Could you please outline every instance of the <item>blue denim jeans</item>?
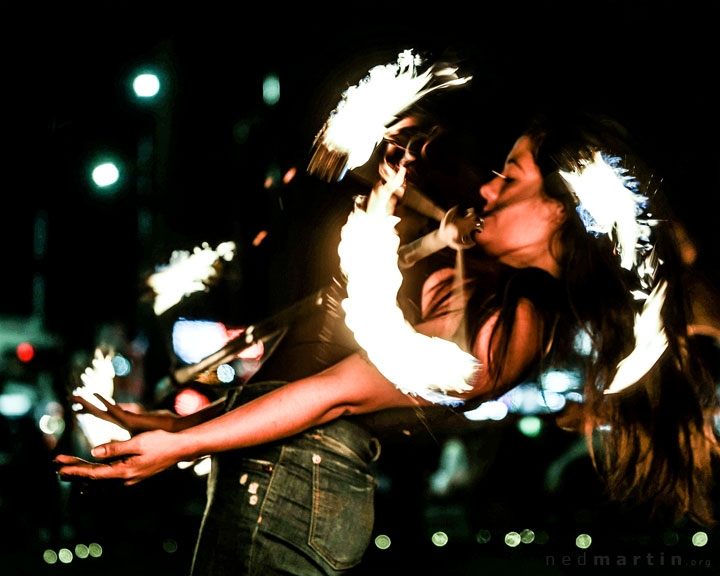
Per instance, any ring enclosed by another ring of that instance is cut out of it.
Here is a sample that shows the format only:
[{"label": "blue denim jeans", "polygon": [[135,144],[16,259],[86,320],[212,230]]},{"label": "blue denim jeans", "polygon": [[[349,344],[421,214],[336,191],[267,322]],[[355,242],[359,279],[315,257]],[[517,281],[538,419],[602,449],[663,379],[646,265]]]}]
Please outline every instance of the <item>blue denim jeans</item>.
[{"label": "blue denim jeans", "polygon": [[[213,457],[211,474],[208,480],[208,500],[193,560],[192,576],[219,575],[339,575],[359,564],[371,539],[374,517],[374,494],[376,482],[369,465],[379,454],[379,444],[368,431],[348,420],[340,419],[283,441],[249,449],[224,453]],[[273,383],[248,384],[250,395],[243,391],[244,401],[272,387]]]}]

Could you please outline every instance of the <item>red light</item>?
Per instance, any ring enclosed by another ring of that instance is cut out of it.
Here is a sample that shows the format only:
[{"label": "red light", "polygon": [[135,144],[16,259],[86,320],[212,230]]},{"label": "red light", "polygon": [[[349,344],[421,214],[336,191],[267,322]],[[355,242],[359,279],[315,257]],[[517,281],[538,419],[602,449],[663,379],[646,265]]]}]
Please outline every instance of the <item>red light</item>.
[{"label": "red light", "polygon": [[182,416],[191,414],[196,412],[208,405],[210,402],[206,396],[195,390],[190,388],[181,390],[176,396],[174,406],[176,413]]},{"label": "red light", "polygon": [[17,356],[19,360],[25,363],[31,361],[34,356],[35,352],[33,347],[30,343],[24,342],[18,345],[16,350]]}]

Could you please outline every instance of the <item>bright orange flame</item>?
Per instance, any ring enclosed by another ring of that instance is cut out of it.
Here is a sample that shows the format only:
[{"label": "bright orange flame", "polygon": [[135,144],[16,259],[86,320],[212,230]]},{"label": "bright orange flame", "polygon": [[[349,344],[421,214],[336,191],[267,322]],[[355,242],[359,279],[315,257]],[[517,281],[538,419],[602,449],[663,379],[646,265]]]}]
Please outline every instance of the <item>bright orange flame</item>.
[{"label": "bright orange flame", "polygon": [[365,210],[357,205],[342,229],[341,241],[338,247],[342,271],[346,274],[348,297],[341,302],[346,315],[345,322],[376,368],[401,391],[411,394],[418,394],[433,401],[454,403],[458,400],[450,395],[472,390],[472,381],[480,367],[478,360],[449,340],[427,336],[416,331],[397,304],[397,295],[403,280],[398,264],[399,237],[395,228],[400,219],[392,214],[394,193],[404,181],[404,167],[388,182],[372,190]]}]

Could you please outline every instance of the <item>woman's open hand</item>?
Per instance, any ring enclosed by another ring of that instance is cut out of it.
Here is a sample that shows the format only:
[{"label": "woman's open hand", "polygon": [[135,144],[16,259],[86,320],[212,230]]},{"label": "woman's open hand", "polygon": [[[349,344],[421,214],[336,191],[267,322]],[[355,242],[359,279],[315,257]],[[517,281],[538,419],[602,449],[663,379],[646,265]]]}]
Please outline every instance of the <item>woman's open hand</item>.
[{"label": "woman's open hand", "polygon": [[63,480],[84,479],[92,480],[113,479],[122,480],[125,485],[135,484],[156,474],[179,462],[182,458],[177,455],[177,444],[174,433],[159,430],[142,433],[126,441],[112,442],[98,446],[91,451],[94,457],[112,460],[108,462],[91,462],[72,456],[61,454],[55,458],[55,463],[61,464],[58,473]]}]

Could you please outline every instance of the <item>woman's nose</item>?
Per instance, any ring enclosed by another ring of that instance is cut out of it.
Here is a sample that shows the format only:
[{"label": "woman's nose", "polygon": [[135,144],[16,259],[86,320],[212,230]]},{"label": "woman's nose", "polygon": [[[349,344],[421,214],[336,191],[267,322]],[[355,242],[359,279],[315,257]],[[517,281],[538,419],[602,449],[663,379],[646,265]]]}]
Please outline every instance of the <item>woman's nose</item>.
[{"label": "woman's nose", "polygon": [[481,185],[479,191],[480,195],[485,202],[485,208],[491,210],[499,194],[500,187],[502,183],[502,179],[498,176]]}]

